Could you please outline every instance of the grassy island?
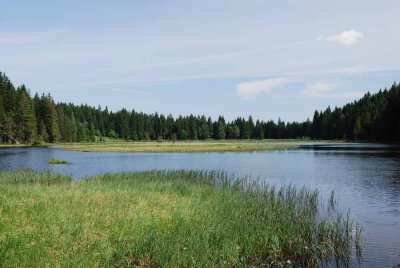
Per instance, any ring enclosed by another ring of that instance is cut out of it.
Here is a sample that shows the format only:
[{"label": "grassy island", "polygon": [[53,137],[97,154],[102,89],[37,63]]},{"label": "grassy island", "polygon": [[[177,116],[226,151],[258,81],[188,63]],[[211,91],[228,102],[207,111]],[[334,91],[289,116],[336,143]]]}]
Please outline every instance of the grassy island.
[{"label": "grassy island", "polygon": [[47,162],[50,164],[58,165],[63,164],[68,164],[68,161],[59,159],[52,159]]},{"label": "grassy island", "polygon": [[334,208],[335,201],[330,199],[328,209],[322,208],[317,192],[289,187],[280,189],[267,187],[244,180],[237,180],[223,173],[215,172],[168,171],[152,171],[140,173],[109,174],[88,178],[82,181],[74,181],[68,176],[53,173],[28,171],[8,172],[0,171],[0,267],[56,267],[60,266],[81,267],[107,266],[114,267],[268,267],[315,266],[318,262],[334,260],[348,264],[353,245],[359,246],[359,228],[346,217],[339,216]]}]

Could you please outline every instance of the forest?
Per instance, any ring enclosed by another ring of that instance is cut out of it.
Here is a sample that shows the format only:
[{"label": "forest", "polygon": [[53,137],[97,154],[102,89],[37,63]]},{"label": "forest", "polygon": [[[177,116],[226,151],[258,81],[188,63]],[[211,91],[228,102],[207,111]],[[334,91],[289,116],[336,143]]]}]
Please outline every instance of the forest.
[{"label": "forest", "polygon": [[394,83],[390,89],[379,90],[376,94],[367,93],[360,99],[341,107],[329,108],[323,111],[315,111],[312,120],[308,119],[303,122],[285,122],[280,119],[276,122],[272,120],[266,121],[240,117],[228,123],[221,114],[216,121],[204,115],[192,115],[175,117],[156,113],[150,114],[124,109],[114,112],[104,108],[60,102],[56,104],[50,94],[32,95],[25,85],[15,87],[5,74],[0,71],[0,142],[4,144],[15,144],[19,143],[28,144],[46,142],[50,143],[63,142],[93,142],[107,139],[174,141],[178,140],[237,139],[294,139],[298,138],[323,139],[340,139],[356,141],[377,141],[400,142],[400,85]]}]

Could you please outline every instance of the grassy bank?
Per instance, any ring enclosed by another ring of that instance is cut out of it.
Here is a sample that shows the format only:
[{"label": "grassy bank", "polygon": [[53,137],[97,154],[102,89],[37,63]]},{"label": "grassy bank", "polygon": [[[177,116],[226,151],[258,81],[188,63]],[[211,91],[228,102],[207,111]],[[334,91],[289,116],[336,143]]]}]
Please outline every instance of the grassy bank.
[{"label": "grassy bank", "polygon": [[8,148],[23,147],[29,147],[32,145],[28,144],[0,144],[0,148]]},{"label": "grassy bank", "polygon": [[354,242],[352,222],[335,214],[333,209],[335,202],[332,198],[328,210],[323,210],[316,192],[288,187],[283,189],[261,188],[244,181],[232,184],[230,177],[223,173],[178,171],[155,171],[125,174],[108,174],[91,178],[81,182],[73,181],[67,176],[29,171],[14,172],[0,172],[0,267],[55,267],[59,266],[84,267],[102,266],[117,267],[228,267],[269,266],[280,267],[296,265],[313,266],[322,260],[333,258],[345,262],[349,261],[351,247]]},{"label": "grassy bank", "polygon": [[192,141],[184,142],[180,141],[175,143],[169,142],[154,142],[150,141],[148,142],[108,142],[86,143],[61,144],[49,145],[52,147],[68,150],[94,152],[229,152],[252,151],[275,150],[295,149],[299,146],[295,144],[282,144],[275,142],[247,141]]}]

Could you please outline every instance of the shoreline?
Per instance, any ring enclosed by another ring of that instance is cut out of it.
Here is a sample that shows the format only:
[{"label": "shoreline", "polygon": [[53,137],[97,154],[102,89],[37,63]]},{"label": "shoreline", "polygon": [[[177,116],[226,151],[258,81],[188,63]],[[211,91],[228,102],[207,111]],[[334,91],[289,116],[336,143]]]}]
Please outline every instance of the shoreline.
[{"label": "shoreline", "polygon": [[299,145],[293,144],[266,143],[262,142],[246,141],[242,142],[218,141],[195,141],[189,142],[185,141],[172,143],[173,142],[156,142],[152,141],[146,142],[138,142],[115,142],[93,143],[54,144],[49,146],[49,148],[56,148],[70,151],[93,152],[112,152],[143,153],[195,153],[224,152],[250,152],[276,150],[280,150],[295,149],[299,148]]},{"label": "shoreline", "polygon": [[315,142],[336,143],[342,143],[342,140],[322,140],[294,139],[281,139],[273,140],[267,139],[265,140],[224,140],[178,141],[174,142],[168,141],[156,142],[158,141],[121,141],[121,140],[97,142],[71,143],[59,143],[36,145],[19,144],[17,145],[0,145],[0,148],[43,147],[59,149],[70,151],[91,152],[109,152],[152,153],[186,153],[233,152],[253,152],[277,150],[288,150],[297,149],[301,146],[297,143],[311,143]]}]

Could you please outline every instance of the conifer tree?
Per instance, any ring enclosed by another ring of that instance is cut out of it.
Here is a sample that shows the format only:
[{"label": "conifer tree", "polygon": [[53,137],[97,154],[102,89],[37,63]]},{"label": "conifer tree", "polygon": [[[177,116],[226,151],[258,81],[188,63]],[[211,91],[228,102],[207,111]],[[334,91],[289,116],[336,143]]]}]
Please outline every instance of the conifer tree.
[{"label": "conifer tree", "polygon": [[41,100],[43,107],[43,114],[42,114],[44,125],[45,123],[47,133],[48,135],[48,142],[56,142],[59,140],[60,136],[56,110],[54,102],[49,93],[47,96],[42,96],[42,100]]},{"label": "conifer tree", "polygon": [[217,131],[217,139],[225,139],[226,135],[225,130],[225,120],[223,116],[220,116],[218,120]]},{"label": "conifer tree", "polygon": [[330,107],[322,111],[315,111],[312,121],[308,120],[301,122],[285,122],[279,118],[276,124],[273,120],[265,121],[257,120],[255,125],[251,116],[246,119],[239,117],[227,123],[222,115],[215,121],[202,115],[179,116],[175,118],[171,115],[165,116],[157,113],[153,114],[138,113],[133,110],[129,112],[125,109],[114,112],[98,107],[60,103],[56,104],[50,95],[41,95],[35,94],[33,99],[25,86],[21,86],[16,89],[7,76],[0,72],[0,143],[30,143],[36,138],[49,142],[64,141],[68,142],[96,140],[105,136],[112,139],[117,138],[138,140],[177,139],[182,140],[239,138],[243,139],[256,138],[287,138],[310,137],[314,139],[350,139],[388,141],[400,141],[400,86],[394,83],[390,89],[385,89],[373,94],[367,93],[360,99],[340,107],[335,107],[332,111]]},{"label": "conifer tree", "polygon": [[17,89],[17,94],[16,117],[15,115],[16,121],[16,137],[23,142],[27,142],[29,143],[33,141],[36,137],[37,132],[35,111],[33,105],[33,103],[27,90],[24,85]]}]

